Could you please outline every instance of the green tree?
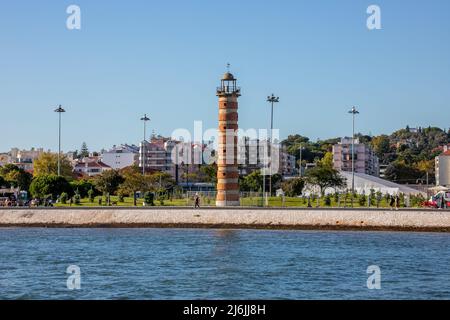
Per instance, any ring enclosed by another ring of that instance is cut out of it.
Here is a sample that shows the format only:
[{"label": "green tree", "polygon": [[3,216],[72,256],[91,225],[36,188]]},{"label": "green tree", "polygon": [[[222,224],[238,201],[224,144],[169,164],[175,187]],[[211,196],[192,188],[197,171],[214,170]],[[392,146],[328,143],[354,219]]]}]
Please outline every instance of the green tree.
[{"label": "green tree", "polygon": [[86,142],[83,142],[80,150],[79,156],[80,158],[89,157],[89,150],[87,146]]},{"label": "green tree", "polygon": [[62,193],[73,194],[73,191],[68,181],[63,177],[59,177],[55,175],[41,175],[34,178],[30,186],[30,192],[33,197],[43,198],[50,195],[56,200],[58,196],[62,194]]},{"label": "green tree", "polygon": [[124,179],[117,170],[108,170],[99,175],[94,178],[94,184],[97,190],[99,190],[102,194],[107,195],[111,195],[115,193],[118,189],[120,184],[124,183]]},{"label": "green tree", "polygon": [[319,161],[318,165],[324,167],[329,168],[333,168],[333,154],[332,152],[329,152],[325,153],[324,157]]},{"label": "green tree", "polygon": [[263,178],[259,170],[256,170],[246,176],[242,177],[239,178],[240,183],[239,181],[241,191],[252,191],[257,192],[261,190],[262,190],[263,182]]},{"label": "green tree", "polygon": [[306,172],[306,182],[311,185],[316,186],[319,188],[321,194],[324,195],[325,190],[328,188],[340,188],[345,186],[345,179],[340,175],[338,171],[333,168],[328,167],[320,165],[311,169]]},{"label": "green tree", "polygon": [[212,164],[208,165],[205,165],[201,166],[200,172],[204,178],[203,180],[208,183],[216,183],[217,181],[217,164]]},{"label": "green tree", "polygon": [[8,186],[10,186],[8,182],[1,176],[0,177],[0,188],[10,187]]},{"label": "green tree", "polygon": [[96,191],[95,188],[93,181],[84,179],[80,179],[82,180],[75,180],[70,183],[74,191],[78,191],[79,194],[81,198],[85,198],[88,197],[88,192],[91,190]]},{"label": "green tree", "polygon": [[152,174],[145,176],[144,182],[148,190],[164,189],[165,190],[172,189],[175,184],[175,182],[170,174],[163,172],[156,172]]},{"label": "green tree", "polygon": [[123,176],[124,180],[119,187],[119,191],[124,194],[133,195],[134,201],[134,206],[137,206],[135,194],[139,191],[143,191],[146,187],[145,179],[140,171],[138,166],[134,165],[135,166],[128,167],[121,170],[121,175]]},{"label": "green tree", "polygon": [[4,182],[0,184],[6,187],[11,187],[18,188],[22,190],[28,191],[32,180],[32,175],[20,168],[12,164],[8,164],[0,168],[0,176]]},{"label": "green tree", "polygon": [[[58,155],[53,153],[42,153],[34,162],[34,176],[47,175],[58,175]],[[60,159],[61,165],[61,175],[68,180],[72,180],[73,176],[72,167],[70,161],[62,154]]]},{"label": "green tree", "polygon": [[395,161],[390,164],[386,169],[385,173],[385,177],[389,180],[399,183],[416,183],[417,180],[422,178],[423,175],[418,169],[411,165],[406,164],[405,161]]},{"label": "green tree", "polygon": [[301,195],[305,184],[305,181],[301,178],[296,178],[288,180],[287,180],[282,183],[282,190],[284,191],[285,195],[289,197],[293,197]]},{"label": "green tree", "polygon": [[371,145],[374,151],[378,157],[382,160],[384,160],[386,153],[387,155],[390,151],[390,140],[388,136],[386,135],[379,135],[381,136],[374,137],[371,142]]}]

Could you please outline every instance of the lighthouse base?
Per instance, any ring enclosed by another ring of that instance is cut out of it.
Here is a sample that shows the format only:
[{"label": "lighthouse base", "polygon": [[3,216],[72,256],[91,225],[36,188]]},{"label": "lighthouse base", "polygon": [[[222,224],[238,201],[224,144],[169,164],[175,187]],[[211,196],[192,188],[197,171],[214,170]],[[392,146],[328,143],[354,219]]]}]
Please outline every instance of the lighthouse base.
[{"label": "lighthouse base", "polygon": [[240,206],[240,201],[216,201],[216,207],[236,207]]}]

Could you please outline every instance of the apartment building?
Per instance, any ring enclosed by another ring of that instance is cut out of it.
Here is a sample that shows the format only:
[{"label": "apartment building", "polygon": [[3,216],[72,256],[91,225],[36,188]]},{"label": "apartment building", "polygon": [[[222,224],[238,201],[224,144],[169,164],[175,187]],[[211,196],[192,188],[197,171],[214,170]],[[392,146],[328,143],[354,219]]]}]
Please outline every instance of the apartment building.
[{"label": "apartment building", "polygon": [[437,186],[439,186],[450,187],[450,145],[446,146],[444,146],[443,151],[443,153],[435,158],[435,164],[436,168],[435,172],[436,178],[436,182]]},{"label": "apartment building", "polygon": [[[373,150],[367,145],[360,143],[359,139],[355,139],[354,144],[354,168],[355,172],[369,175],[379,177],[380,172],[379,161]],[[348,172],[352,172],[352,138],[342,138],[340,143],[333,146],[333,163],[336,170]]]}]

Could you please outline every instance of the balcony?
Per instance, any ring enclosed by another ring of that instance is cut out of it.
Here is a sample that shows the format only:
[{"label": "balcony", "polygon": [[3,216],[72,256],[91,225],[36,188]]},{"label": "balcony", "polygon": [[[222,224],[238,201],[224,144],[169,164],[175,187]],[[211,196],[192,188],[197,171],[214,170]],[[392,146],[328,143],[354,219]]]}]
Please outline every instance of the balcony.
[{"label": "balcony", "polygon": [[217,87],[216,91],[217,93],[217,95],[228,95],[235,94],[239,96],[241,91],[241,88],[236,86],[225,86],[223,87]]}]

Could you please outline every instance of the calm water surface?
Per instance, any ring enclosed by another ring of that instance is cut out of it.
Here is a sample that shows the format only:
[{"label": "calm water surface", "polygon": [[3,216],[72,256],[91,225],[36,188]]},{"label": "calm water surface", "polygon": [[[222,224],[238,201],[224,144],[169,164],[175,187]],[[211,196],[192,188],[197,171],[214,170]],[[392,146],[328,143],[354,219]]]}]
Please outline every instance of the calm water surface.
[{"label": "calm water surface", "polygon": [[[450,299],[450,234],[417,233],[327,232],[233,230],[144,229],[0,229],[0,298],[5,299],[360,299]],[[368,276],[366,269],[371,265],[381,266],[382,290],[368,290],[366,284]],[[71,264],[81,267],[81,290],[71,291],[67,289],[66,282],[68,275],[66,270]]]}]

